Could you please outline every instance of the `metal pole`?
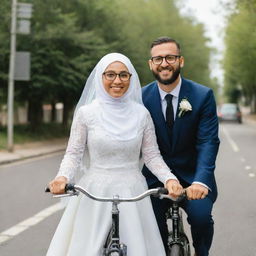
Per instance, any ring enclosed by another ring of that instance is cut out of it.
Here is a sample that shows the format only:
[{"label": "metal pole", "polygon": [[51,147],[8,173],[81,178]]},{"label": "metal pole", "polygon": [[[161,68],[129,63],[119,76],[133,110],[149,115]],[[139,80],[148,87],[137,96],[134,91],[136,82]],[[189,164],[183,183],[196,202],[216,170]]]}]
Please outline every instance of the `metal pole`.
[{"label": "metal pole", "polygon": [[8,151],[11,152],[13,151],[13,125],[14,113],[13,108],[14,102],[14,78],[15,66],[16,46],[16,26],[17,0],[12,0],[12,7],[11,28],[11,32],[10,53],[9,71],[8,92]]}]

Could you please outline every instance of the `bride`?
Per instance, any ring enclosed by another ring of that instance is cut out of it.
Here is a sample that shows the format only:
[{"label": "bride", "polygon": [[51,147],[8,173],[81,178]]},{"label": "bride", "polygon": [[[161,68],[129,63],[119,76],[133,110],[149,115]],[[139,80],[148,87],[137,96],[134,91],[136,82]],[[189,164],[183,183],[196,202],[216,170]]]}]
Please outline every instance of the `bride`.
[{"label": "bride", "polygon": [[[140,82],[137,74],[129,59],[124,55],[117,53],[111,53],[103,57],[98,63],[88,78],[83,92],[76,109],[67,148],[58,173],[55,179],[49,183],[49,188],[53,194],[63,193],[66,182],[75,181],[93,194],[99,196],[110,197],[117,194],[121,197],[132,197],[144,192],[148,187],[139,167],[140,155],[146,165],[168,189],[170,195],[177,196],[181,193],[182,188],[178,181],[161,158],[157,145],[154,128],[150,115],[142,103]],[[49,247],[47,256],[101,256],[104,243],[111,225],[111,204],[93,201],[85,196],[71,197]],[[120,213],[120,240],[128,246],[128,256],[164,256],[165,252],[151,204],[150,199],[147,198],[139,202],[133,203],[123,203],[119,205]],[[79,176],[79,172],[83,168],[83,173]]]}]

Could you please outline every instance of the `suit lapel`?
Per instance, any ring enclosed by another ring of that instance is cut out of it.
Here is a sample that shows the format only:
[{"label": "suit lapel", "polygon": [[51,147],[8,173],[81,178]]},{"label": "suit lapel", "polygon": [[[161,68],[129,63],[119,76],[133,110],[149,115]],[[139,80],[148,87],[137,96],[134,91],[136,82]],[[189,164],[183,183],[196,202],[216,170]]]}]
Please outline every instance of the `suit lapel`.
[{"label": "suit lapel", "polygon": [[182,82],[179,94],[178,103],[175,120],[173,128],[172,139],[173,143],[172,144],[172,151],[173,151],[175,147],[179,137],[182,129],[181,130],[182,121],[183,123],[183,118],[178,116],[179,112],[179,105],[182,99],[188,99],[189,102],[190,92],[190,88],[186,80],[182,79]]},{"label": "suit lapel", "polygon": [[163,115],[162,110],[161,100],[157,84],[155,82],[154,87],[152,93],[152,95],[150,105],[150,111],[156,127],[156,130],[158,130],[158,132],[157,136],[162,138],[163,139],[158,138],[165,144],[165,148],[166,147],[168,152],[170,152],[171,148],[170,140],[168,136],[167,128],[165,120]]}]

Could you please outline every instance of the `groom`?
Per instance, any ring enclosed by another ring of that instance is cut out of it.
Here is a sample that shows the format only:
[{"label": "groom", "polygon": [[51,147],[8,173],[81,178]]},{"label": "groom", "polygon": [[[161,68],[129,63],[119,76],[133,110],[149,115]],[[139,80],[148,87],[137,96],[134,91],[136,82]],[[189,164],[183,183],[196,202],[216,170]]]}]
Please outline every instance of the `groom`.
[{"label": "groom", "polygon": [[[216,106],[213,91],[209,88],[189,80],[185,79],[180,76],[180,70],[184,65],[184,58],[181,54],[180,45],[174,40],[167,37],[162,37],[155,40],[151,46],[151,58],[149,61],[149,66],[157,81],[153,82],[142,88],[143,100],[144,104],[151,114],[154,123],[158,143],[160,151],[165,161],[172,171],[177,177],[181,185],[187,189],[188,200],[184,203],[184,209],[188,216],[188,221],[191,226],[191,231],[193,240],[193,244],[197,256],[207,256],[212,242],[213,234],[213,227],[214,223],[211,214],[213,205],[217,196],[217,189],[214,175],[215,163],[219,145],[218,130],[218,121],[216,113]],[[167,238],[168,234],[167,227],[165,220],[165,214],[170,206],[170,201],[152,198],[152,203],[164,244],[167,251]],[[150,188],[163,186],[153,174],[144,166],[143,173],[146,178]]]}]

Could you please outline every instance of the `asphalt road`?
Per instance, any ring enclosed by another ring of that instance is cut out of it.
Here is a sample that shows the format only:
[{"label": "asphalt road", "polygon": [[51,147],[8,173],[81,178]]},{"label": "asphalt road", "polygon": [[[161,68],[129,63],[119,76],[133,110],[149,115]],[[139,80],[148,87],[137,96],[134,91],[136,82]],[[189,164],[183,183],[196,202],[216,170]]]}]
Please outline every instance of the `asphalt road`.
[{"label": "asphalt road", "polygon": [[220,133],[221,141],[220,151],[218,155],[216,174],[219,195],[215,205],[213,214],[215,218],[215,234],[212,248],[211,255],[224,256],[256,256],[256,203],[256,155],[255,151],[256,141],[256,127],[252,125],[228,123],[221,125]]},{"label": "asphalt road", "polygon": [[[217,161],[216,175],[219,191],[219,196],[215,205],[213,213],[215,222],[215,234],[210,255],[215,256],[256,256],[256,198],[256,156],[255,152],[256,138],[256,126],[245,124],[240,125],[229,123],[227,124],[223,123],[220,128],[221,145]],[[56,173],[62,157],[59,153],[55,155],[33,159],[3,166],[0,166],[0,182],[1,186],[0,201],[0,256],[41,256],[45,255],[52,236],[63,211],[58,209],[56,205],[58,201],[49,195],[44,193],[44,188],[47,183]],[[48,206],[55,206],[50,210]],[[4,235],[8,233],[9,236]]]}]

